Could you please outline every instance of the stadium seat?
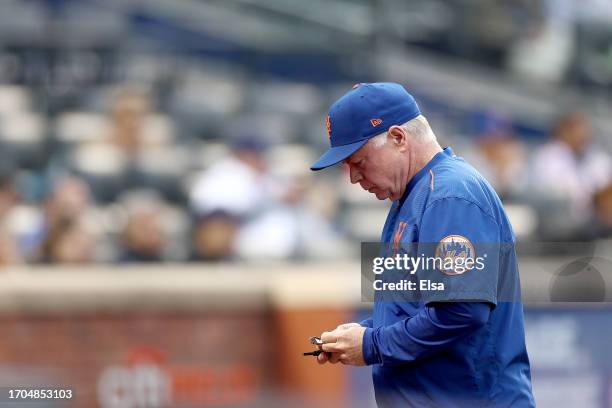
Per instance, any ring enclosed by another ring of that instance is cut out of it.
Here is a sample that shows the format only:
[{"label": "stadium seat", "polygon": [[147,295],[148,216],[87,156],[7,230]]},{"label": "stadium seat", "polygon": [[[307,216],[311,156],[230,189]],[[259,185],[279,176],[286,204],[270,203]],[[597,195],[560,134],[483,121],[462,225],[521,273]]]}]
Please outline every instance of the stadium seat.
[{"label": "stadium seat", "polygon": [[74,149],[70,156],[70,165],[74,171],[85,179],[91,187],[92,193],[96,200],[100,202],[109,202],[113,200],[124,190],[130,185],[130,180],[132,177],[129,171],[128,160],[124,153],[119,149],[109,144],[84,144]]},{"label": "stadium seat", "polygon": [[46,156],[46,124],[44,118],[35,114],[21,112],[8,115],[4,115],[0,123],[0,145],[4,154],[8,155],[17,164],[22,167],[31,168],[39,168],[44,165]]},{"label": "stadium seat", "polygon": [[27,88],[15,85],[0,85],[0,114],[2,117],[13,114],[29,111],[31,106],[31,97]]},{"label": "stadium seat", "polygon": [[136,179],[134,181],[138,187],[152,188],[160,192],[168,200],[185,204],[186,197],[181,182],[184,174],[187,172],[189,164],[189,152],[185,149],[174,146],[159,146],[142,149],[138,152],[134,165]]},{"label": "stadium seat", "polygon": [[61,143],[70,144],[76,144],[84,142],[89,142],[100,141],[107,137],[110,133],[110,126],[108,120],[104,115],[86,112],[67,112],[59,116],[56,123],[56,136]]}]

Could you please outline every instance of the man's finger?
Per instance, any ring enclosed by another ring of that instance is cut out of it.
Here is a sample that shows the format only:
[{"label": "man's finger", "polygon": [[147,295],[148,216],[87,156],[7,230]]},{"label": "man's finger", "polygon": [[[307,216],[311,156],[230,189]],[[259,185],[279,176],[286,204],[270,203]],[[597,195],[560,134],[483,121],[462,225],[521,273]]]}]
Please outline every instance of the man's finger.
[{"label": "man's finger", "polygon": [[333,364],[337,364],[340,360],[339,355],[340,357],[339,353],[331,353],[329,360],[330,363]]},{"label": "man's finger", "polygon": [[323,332],[320,337],[324,344],[325,343],[335,343],[337,340],[337,336],[334,330],[333,332]]},{"label": "man's finger", "polygon": [[324,352],[324,353],[319,354],[317,357],[317,362],[320,364],[325,364],[329,359],[329,354]]},{"label": "man's finger", "polygon": [[344,348],[338,343],[324,343],[321,347],[322,350],[326,352],[339,352],[344,351]]}]

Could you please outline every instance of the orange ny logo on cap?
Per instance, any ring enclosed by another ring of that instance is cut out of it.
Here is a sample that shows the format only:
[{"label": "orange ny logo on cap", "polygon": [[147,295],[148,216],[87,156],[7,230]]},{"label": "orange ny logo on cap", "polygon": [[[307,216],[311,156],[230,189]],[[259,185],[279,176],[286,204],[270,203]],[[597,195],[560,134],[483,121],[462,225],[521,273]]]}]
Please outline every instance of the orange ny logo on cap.
[{"label": "orange ny logo on cap", "polygon": [[373,127],[375,127],[381,124],[382,122],[382,120],[380,119],[371,119],[370,121]]},{"label": "orange ny logo on cap", "polygon": [[331,138],[331,122],[329,114],[326,119],[326,128],[328,135],[329,138]]}]

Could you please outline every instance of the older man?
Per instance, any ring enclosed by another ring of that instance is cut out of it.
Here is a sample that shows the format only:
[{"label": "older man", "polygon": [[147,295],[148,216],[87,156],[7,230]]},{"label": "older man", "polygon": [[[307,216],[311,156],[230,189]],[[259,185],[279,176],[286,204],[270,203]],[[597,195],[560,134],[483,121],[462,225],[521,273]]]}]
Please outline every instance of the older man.
[{"label": "older man", "polygon": [[[458,272],[441,269],[438,273],[452,284],[453,289],[429,298],[388,301],[376,298],[373,317],[360,323],[346,323],[322,335],[324,353],[318,355],[318,361],[361,366],[372,365],[374,385],[378,407],[535,407],[531,389],[530,368],[524,340],[523,311],[520,296],[513,232],[497,194],[476,170],[454,154],[450,148],[442,149],[412,96],[401,85],[390,83],[358,84],[332,105],[326,122],[331,148],[310,168],[316,171],[343,161],[349,167],[351,183],[357,183],[381,200],[390,199],[392,204],[380,241],[387,244],[462,243],[473,251],[480,244],[503,244],[484,270]],[[499,293],[500,288],[508,286],[509,281],[514,296]]]}]

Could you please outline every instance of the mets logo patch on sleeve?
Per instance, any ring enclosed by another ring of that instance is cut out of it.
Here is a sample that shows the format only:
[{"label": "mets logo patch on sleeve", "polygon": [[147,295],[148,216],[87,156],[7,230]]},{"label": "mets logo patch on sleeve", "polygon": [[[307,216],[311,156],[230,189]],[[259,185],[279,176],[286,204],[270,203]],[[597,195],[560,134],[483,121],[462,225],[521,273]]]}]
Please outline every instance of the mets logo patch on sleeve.
[{"label": "mets logo patch on sleeve", "polygon": [[435,250],[436,266],[443,273],[449,275],[460,275],[470,270],[474,267],[474,261],[476,258],[476,252],[473,244],[465,237],[461,235],[448,235],[440,240]]}]

